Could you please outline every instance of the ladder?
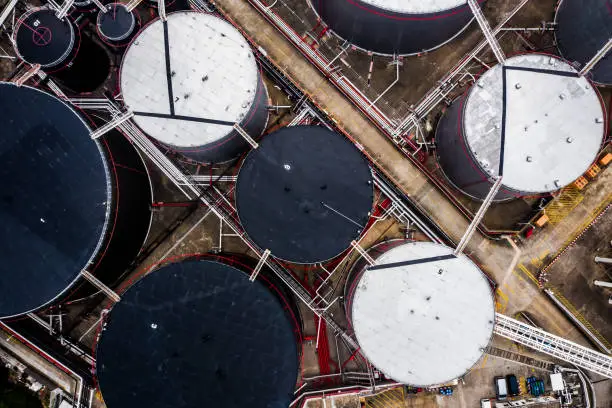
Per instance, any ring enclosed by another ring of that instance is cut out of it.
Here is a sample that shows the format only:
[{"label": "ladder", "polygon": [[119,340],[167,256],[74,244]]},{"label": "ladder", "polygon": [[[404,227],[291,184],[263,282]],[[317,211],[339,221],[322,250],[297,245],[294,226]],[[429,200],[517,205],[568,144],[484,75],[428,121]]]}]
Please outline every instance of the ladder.
[{"label": "ladder", "polygon": [[494,333],[498,335],[529,347],[537,351],[548,354],[557,358],[606,377],[612,379],[612,356],[601,353],[549,333],[541,329],[529,325],[501,314],[496,313],[496,324],[494,328]]},{"label": "ladder", "polygon": [[505,62],[505,56],[496,38],[477,1],[478,0],[468,0],[468,3],[481,29],[495,56],[499,63],[503,65]]},{"label": "ladder", "polygon": [[0,26],[2,26],[9,16],[14,10],[18,2],[18,0],[9,0],[11,1],[7,2],[4,8],[0,14]]},{"label": "ladder", "polygon": [[475,215],[471,223],[461,239],[454,252],[454,255],[458,255],[463,252],[463,251],[469,242],[471,238],[477,229],[481,221],[484,217],[488,209],[492,203],[501,186],[502,180],[502,176],[498,176],[497,180],[492,186],[488,194]]}]

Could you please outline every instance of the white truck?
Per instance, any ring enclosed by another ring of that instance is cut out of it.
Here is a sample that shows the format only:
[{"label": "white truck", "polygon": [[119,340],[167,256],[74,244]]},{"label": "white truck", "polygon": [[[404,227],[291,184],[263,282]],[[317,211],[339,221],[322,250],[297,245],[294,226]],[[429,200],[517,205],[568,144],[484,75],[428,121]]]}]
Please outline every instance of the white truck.
[{"label": "white truck", "polygon": [[507,385],[506,378],[500,376],[494,378],[495,383],[496,395],[496,399],[499,400],[503,400],[507,398],[508,394],[508,389]]}]

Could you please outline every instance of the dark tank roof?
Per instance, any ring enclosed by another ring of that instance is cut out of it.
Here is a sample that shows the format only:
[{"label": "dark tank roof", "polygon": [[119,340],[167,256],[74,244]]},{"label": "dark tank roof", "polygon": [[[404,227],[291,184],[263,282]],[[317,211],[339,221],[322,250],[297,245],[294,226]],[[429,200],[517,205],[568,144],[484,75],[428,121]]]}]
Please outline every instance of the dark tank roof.
[{"label": "dark tank roof", "polygon": [[108,12],[99,11],[97,19],[97,26],[101,35],[111,41],[122,41],[129,37],[136,25],[136,18],[134,14],[128,11],[125,5],[118,3],[113,3],[106,5]]},{"label": "dark tank roof", "polygon": [[189,260],[167,266],[150,274],[130,288],[113,308],[98,345],[97,357],[100,388],[107,405],[112,408],[152,407],[163,408],[223,407],[286,408],[292,400],[298,373],[298,352],[294,334],[295,323],[287,312],[288,307],[260,281],[250,282],[247,274],[235,268],[218,262]]},{"label": "dark tank roof", "polygon": [[106,222],[110,198],[106,164],[99,144],[90,138],[89,129],[78,115],[59,99],[33,88],[0,82],[0,126],[3,136],[0,140],[0,175],[4,185],[0,202],[1,245],[0,254],[2,259],[0,277],[0,316],[8,316],[30,311],[49,302],[67,287],[86,266],[96,251]]},{"label": "dark tank roof", "polygon": [[297,126],[285,128],[264,137],[258,148],[252,151],[245,160],[239,173],[236,189],[236,201],[239,218],[248,235],[263,249],[270,249],[272,255],[284,260],[299,263],[315,263],[333,258],[349,246],[351,241],[359,236],[368,220],[373,200],[372,176],[367,162],[356,147],[345,138],[325,128],[317,126]]},{"label": "dark tank roof", "polygon": [[[562,0],[558,8],[556,19],[558,26],[556,33],[556,37],[559,49],[563,57],[571,62],[577,61],[583,66],[597,54],[612,36],[612,0]],[[589,74],[596,82],[607,85],[612,85],[612,51],[608,53],[592,70]]]},{"label": "dark tank roof", "polygon": [[14,35],[17,53],[27,62],[33,64],[40,64],[43,68],[48,67],[54,67],[66,61],[73,49],[75,42],[75,30],[71,23],[66,19],[58,19],[54,11],[49,9],[35,9],[25,14],[18,19]]}]

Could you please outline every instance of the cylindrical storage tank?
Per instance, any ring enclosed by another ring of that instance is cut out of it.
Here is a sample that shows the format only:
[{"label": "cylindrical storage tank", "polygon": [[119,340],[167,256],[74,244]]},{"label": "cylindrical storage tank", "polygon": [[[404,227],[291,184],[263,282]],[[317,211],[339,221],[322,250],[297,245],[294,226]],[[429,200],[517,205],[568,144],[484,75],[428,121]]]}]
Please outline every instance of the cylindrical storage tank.
[{"label": "cylindrical storage tank", "polygon": [[[315,11],[318,15],[336,35],[364,50],[386,55],[412,55],[432,50],[441,46],[450,41],[462,32],[472,20],[474,16],[466,0],[439,0],[433,1],[411,0],[309,0]],[[480,4],[485,0],[479,0]]]},{"label": "cylindrical storage tank", "polygon": [[162,267],[143,278],[122,294],[122,300],[113,306],[99,340],[96,355],[99,386],[106,405],[110,408],[159,407],[187,408],[209,406],[236,407],[288,407],[293,398],[299,369],[299,350],[295,335],[300,329],[291,300],[285,297],[260,274],[255,282],[249,282],[249,271],[235,264],[230,265],[216,261],[190,259]]},{"label": "cylindrical storage tank", "polygon": [[307,264],[325,261],[335,257],[350,246],[351,241],[359,236],[368,221],[373,201],[372,175],[367,161],[353,144],[345,138],[323,127],[315,126],[296,126],[285,128],[265,136],[257,149],[252,150],[245,159],[239,172],[236,187],[236,206],[240,221],[249,237],[262,249],[269,249],[274,257],[290,262]]},{"label": "cylindrical storage tank", "polygon": [[106,79],[110,71],[110,61],[104,50],[85,35],[81,35],[78,28],[68,17],[61,19],[57,17],[55,11],[47,8],[36,8],[27,12],[18,19],[13,35],[13,39],[16,53],[24,61],[31,64],[39,64],[44,71],[50,74],[70,89],[76,92],[90,92],[99,87]]},{"label": "cylindrical storage tank", "polygon": [[140,22],[136,14],[132,11],[128,11],[127,6],[121,3],[110,3],[106,5],[106,12],[99,10],[96,22],[98,34],[103,41],[109,45],[115,47],[120,47],[128,45],[131,40],[138,30],[140,26]]},{"label": "cylindrical storage tank", "polygon": [[254,56],[248,42],[232,25],[214,15],[190,11],[183,11],[169,14],[166,23],[158,19],[145,27],[128,47],[121,66],[120,86],[125,104],[136,115],[134,120],[144,132],[169,148],[197,162],[223,162],[234,158],[247,149],[249,145],[233,126],[238,123],[253,139],[259,138],[267,123],[267,93]]},{"label": "cylindrical storage tank", "polygon": [[481,75],[474,86],[463,96],[455,100],[440,120],[435,137],[439,164],[449,181],[464,193],[479,201],[485,198],[498,174],[503,175],[502,187],[495,200],[502,200],[525,195],[534,195],[553,192],[571,183],[586,172],[598,154],[605,132],[605,109],[597,91],[587,79],[579,76],[575,68],[557,57],[541,54],[527,54],[508,58],[504,66],[497,65]]},{"label": "cylindrical storage tank", "polygon": [[467,373],[482,356],[492,337],[495,318],[495,310],[492,289],[485,275],[470,259],[463,255],[455,256],[451,248],[431,242],[416,242],[394,241],[370,252],[374,258],[374,264],[370,265],[363,261],[356,263],[350,274],[347,283],[346,310],[361,351],[369,361],[389,378],[407,384],[422,387],[446,383]]},{"label": "cylindrical storage tank", "polygon": [[[578,67],[583,67],[601,50],[612,37],[612,3],[608,0],[560,0],[555,19],[557,24],[556,35],[557,45],[562,56],[570,62],[576,62]],[[604,58],[592,69],[589,75],[595,82],[608,86],[612,84],[612,52],[608,52]]]},{"label": "cylindrical storage tank", "polygon": [[126,268],[141,248],[148,231],[150,220],[149,206],[151,201],[149,180],[141,160],[131,145],[124,140],[104,137],[95,141],[91,139],[89,127],[69,106],[59,99],[33,88],[0,82],[0,127],[4,135],[0,142],[1,176],[4,184],[0,208],[1,240],[3,244],[0,253],[3,260],[0,267],[0,317],[8,317],[35,310],[68,293],[68,288],[77,284],[80,271],[85,270],[98,277],[104,276],[102,270]]}]

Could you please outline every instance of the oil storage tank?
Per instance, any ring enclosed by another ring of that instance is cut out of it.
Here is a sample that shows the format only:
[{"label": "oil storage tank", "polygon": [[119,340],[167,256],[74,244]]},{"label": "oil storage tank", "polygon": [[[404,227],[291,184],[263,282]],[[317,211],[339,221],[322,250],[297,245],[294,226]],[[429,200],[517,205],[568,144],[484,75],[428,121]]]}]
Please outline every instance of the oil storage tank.
[{"label": "oil storage tank", "polygon": [[307,264],[325,261],[335,257],[350,246],[350,242],[358,237],[368,221],[373,201],[372,175],[367,161],[357,148],[347,139],[326,128],[318,126],[295,126],[284,128],[264,137],[258,148],[251,151],[245,159],[238,174],[236,189],[236,205],[239,219],[247,234],[261,249],[269,249],[272,255],[285,261]]},{"label": "oil storage tank", "polygon": [[484,200],[498,174],[503,175],[502,186],[495,200],[507,200],[518,196],[533,195],[553,192],[571,183],[586,172],[598,154],[605,132],[605,109],[597,91],[587,78],[579,76],[575,68],[557,57],[541,54],[526,54],[508,58],[504,66],[497,65],[480,75],[475,85],[463,96],[456,99],[443,115],[438,125],[435,138],[438,162],[449,181],[459,190],[477,200]]},{"label": "oil storage tank", "polygon": [[[564,58],[582,68],[599,52],[612,37],[612,3],[608,0],[560,0],[555,19],[557,26],[555,34],[558,48]],[[591,70],[590,75],[595,82],[608,86],[612,85],[612,52],[608,52],[604,58]]]},{"label": "oil storage tank", "polygon": [[13,42],[15,50],[20,59],[32,65],[39,64],[42,70],[56,78],[66,86],[75,92],[91,92],[100,86],[106,79],[110,71],[110,61],[105,51],[91,40],[88,36],[81,33],[79,29],[69,17],[58,18],[55,10],[47,8],[35,8],[28,11],[17,19],[13,35]]},{"label": "oil storage tank", "polygon": [[486,277],[470,259],[463,255],[454,256],[451,248],[431,242],[410,242],[395,240],[374,247],[368,252],[375,262],[371,265],[363,258],[357,261],[350,272],[345,291],[345,308],[362,353],[369,361],[389,378],[406,384],[423,387],[444,384],[467,373],[482,356],[492,337],[495,317],[494,301],[491,287]]},{"label": "oil storage tank", "polygon": [[1,243],[0,254],[3,260],[0,267],[0,317],[9,317],[35,310],[64,296],[73,288],[84,281],[79,275],[83,269],[104,281],[105,272],[125,269],[140,250],[148,232],[151,217],[149,208],[151,201],[150,182],[142,161],[129,142],[122,138],[105,137],[95,141],[91,139],[89,126],[71,108],[58,98],[33,88],[0,82],[0,126],[3,136],[0,142],[0,153],[3,165],[0,170],[4,186],[0,203]]},{"label": "oil storage tank", "polygon": [[[452,40],[464,30],[474,17],[466,0],[309,0],[316,13],[336,35],[364,50],[387,55],[411,55],[433,50]],[[484,0],[478,1],[483,4]]]},{"label": "oil storage tank", "polygon": [[133,11],[129,11],[126,5],[121,3],[110,3],[105,5],[106,11],[99,10],[97,17],[96,24],[98,34],[104,42],[113,47],[122,47],[128,45],[131,40],[138,30],[140,23],[138,16]]},{"label": "oil storage tank", "polygon": [[147,26],[138,34],[126,51],[121,67],[120,86],[125,104],[135,115],[135,122],[147,134],[170,149],[198,162],[223,162],[234,158],[250,146],[233,125],[238,125],[253,139],[259,138],[267,123],[267,92],[249,43],[232,25],[214,15],[190,11],[182,11],[168,14],[166,23],[158,19]]},{"label": "oil storage tank", "polygon": [[261,273],[255,282],[249,282],[250,271],[239,264],[203,259],[188,259],[164,267],[149,274],[122,294],[122,300],[113,306],[97,346],[97,374],[102,395],[108,408],[157,407],[162,408],[187,408],[207,406],[286,408],[293,399],[299,368],[299,350],[295,335],[301,331],[291,300],[283,296]]}]

